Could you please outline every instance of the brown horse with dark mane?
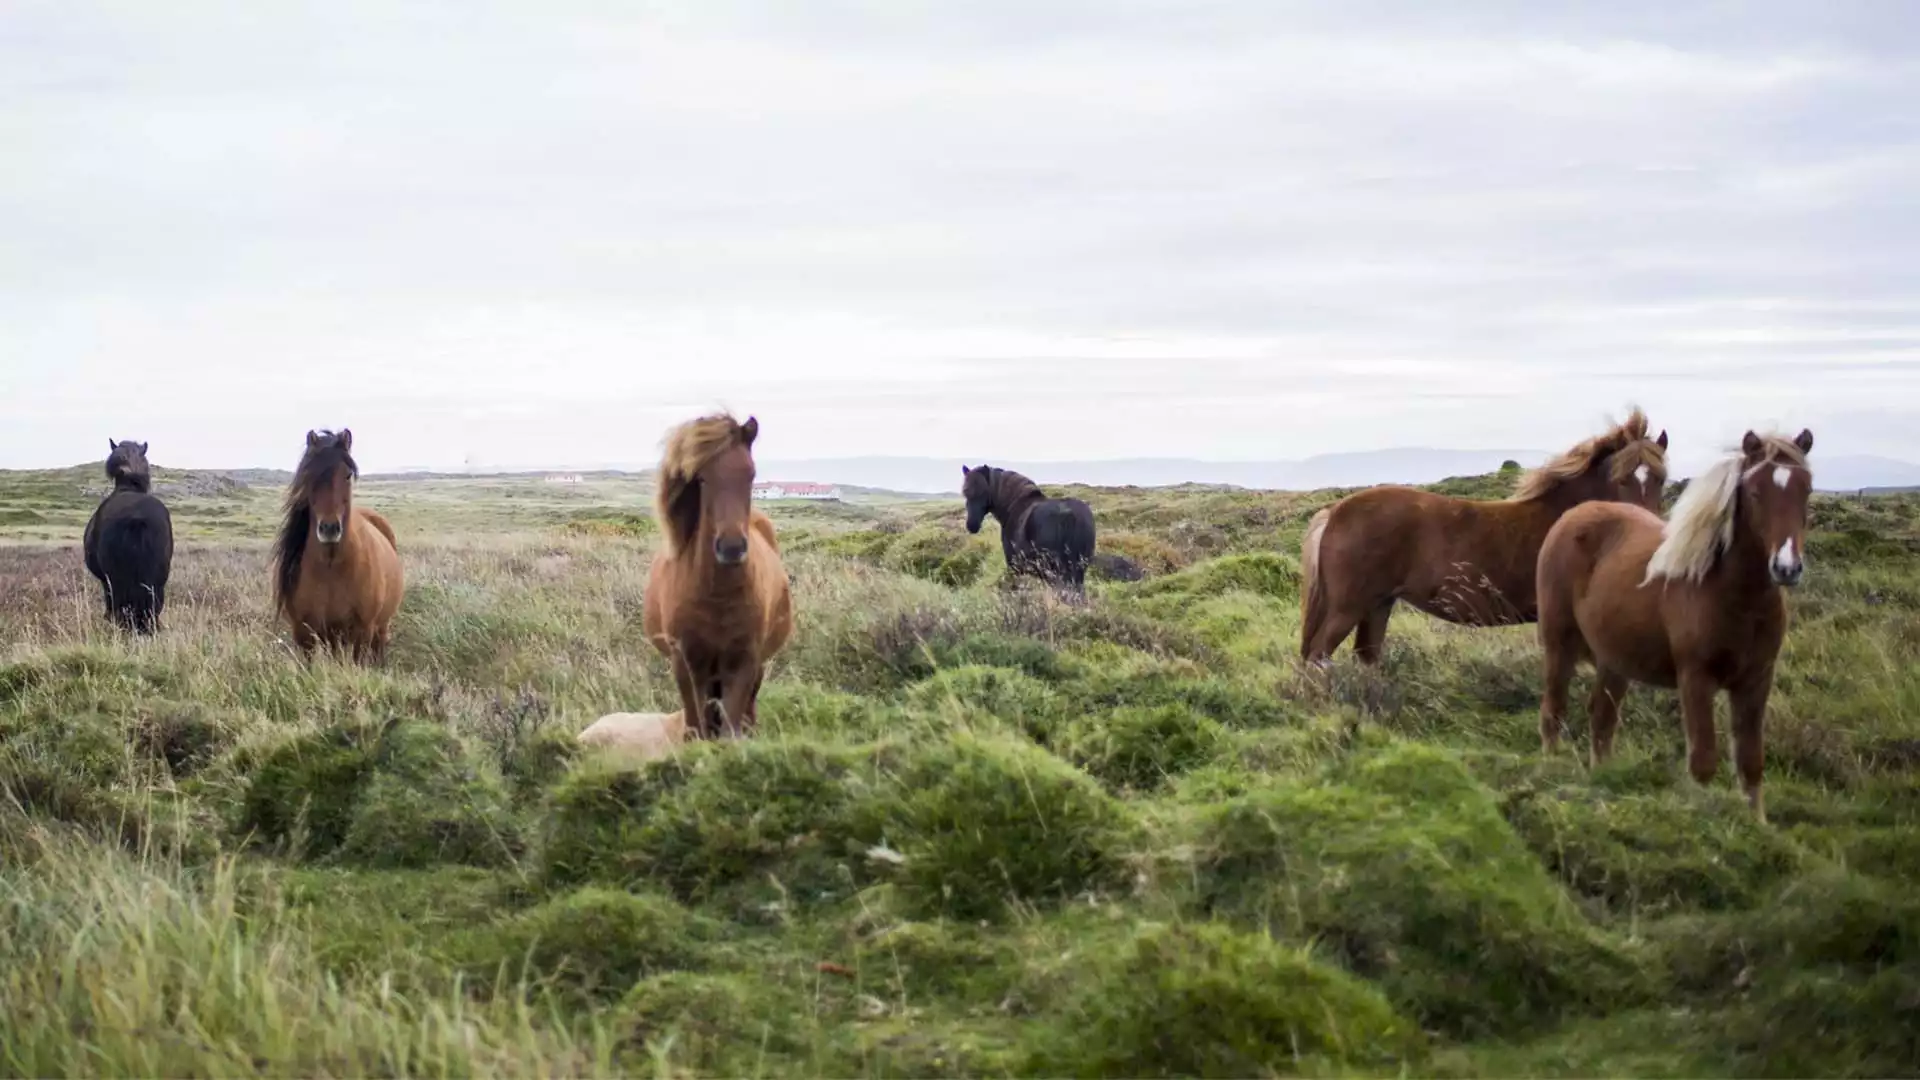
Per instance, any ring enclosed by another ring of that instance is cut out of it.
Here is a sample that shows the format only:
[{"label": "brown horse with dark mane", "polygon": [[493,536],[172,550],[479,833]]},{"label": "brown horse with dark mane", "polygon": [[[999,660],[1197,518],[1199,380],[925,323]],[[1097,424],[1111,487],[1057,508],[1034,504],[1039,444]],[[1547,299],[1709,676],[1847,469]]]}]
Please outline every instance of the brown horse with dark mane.
[{"label": "brown horse with dark mane", "polygon": [[1630,681],[1679,690],[1691,775],[1704,784],[1718,771],[1713,699],[1724,688],[1730,698],[1734,757],[1743,787],[1756,816],[1766,820],[1761,794],[1764,716],[1788,619],[1782,588],[1796,585],[1804,572],[1804,539],[1812,479],[1807,457],[1814,442],[1810,430],[1792,439],[1746,433],[1741,449],[1691,482],[1666,521],[1638,507],[1594,503],[1569,512],[1552,528],[1538,556],[1539,636],[1544,649],[1545,687],[1541,710],[1542,750],[1554,752],[1564,723],[1570,680],[1582,659],[1594,663],[1597,678],[1589,701],[1590,759],[1595,765],[1609,757],[1621,700]]},{"label": "brown horse with dark mane", "polygon": [[751,451],[759,426],[752,416],[743,424],[722,413],[686,422],[669,434],[657,478],[656,515],[663,534],[663,548],[653,561],[644,598],[643,625],[648,638],[670,663],[679,689],[687,728],[705,738],[749,734],[757,726],[757,698],[767,661],[784,647],[794,626],[790,590],[772,521],[750,504],[756,470]]},{"label": "brown horse with dark mane", "polygon": [[1397,600],[1452,623],[1479,626],[1522,625],[1536,619],[1535,566],[1540,545],[1553,524],[1573,507],[1594,500],[1628,501],[1657,511],[1665,484],[1667,433],[1649,439],[1646,416],[1636,407],[1625,423],[1581,443],[1524,476],[1512,497],[1497,501],[1461,499],[1393,484],[1356,492],[1313,516],[1302,543],[1303,609],[1301,656],[1308,663],[1324,664],[1348,635],[1356,633],[1354,651],[1363,663],[1376,664],[1381,658],[1388,621]]},{"label": "brown horse with dark mane", "polygon": [[401,603],[404,590],[403,574],[392,527],[380,513],[352,505],[352,490],[359,469],[351,456],[352,432],[344,428],[338,433],[308,431],[306,449],[286,493],[284,521],[274,546],[274,596],[276,610],[288,624],[302,653],[310,655],[318,644],[333,650],[349,649],[355,662],[377,662],[383,658],[390,638],[390,624]]}]

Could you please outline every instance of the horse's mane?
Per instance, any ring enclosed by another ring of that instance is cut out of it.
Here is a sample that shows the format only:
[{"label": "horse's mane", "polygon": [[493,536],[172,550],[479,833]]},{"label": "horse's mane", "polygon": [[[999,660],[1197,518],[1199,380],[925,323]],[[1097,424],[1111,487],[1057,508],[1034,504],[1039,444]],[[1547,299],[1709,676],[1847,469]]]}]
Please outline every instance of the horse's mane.
[{"label": "horse's mane", "polygon": [[[1699,581],[1711,570],[1718,556],[1732,544],[1736,496],[1747,459],[1744,451],[1736,451],[1690,482],[1675,504],[1663,529],[1663,540],[1649,561],[1643,584],[1658,578]],[[1807,456],[1789,439],[1774,435],[1760,436],[1763,446],[1754,468],[1777,462],[1808,468]]]},{"label": "horse's mane", "polygon": [[1611,480],[1623,483],[1642,464],[1664,477],[1666,467],[1665,450],[1648,435],[1648,421],[1643,411],[1635,406],[1626,421],[1603,434],[1588,439],[1523,475],[1509,501],[1517,502],[1537,500],[1548,496],[1563,484],[1584,474],[1601,458],[1614,454],[1610,467]]},{"label": "horse's mane", "polygon": [[1018,472],[1001,468],[993,468],[990,489],[994,500],[993,505],[1003,511],[1009,511],[1021,500],[1030,496],[1044,498],[1045,494],[1036,482]]},{"label": "horse's mane", "polygon": [[332,431],[320,432],[320,441],[307,449],[291,480],[285,497],[283,522],[272,549],[275,564],[274,595],[276,608],[283,611],[291,600],[312,528],[309,500],[315,486],[343,466],[356,478],[358,474],[357,465],[347,449],[342,446]]},{"label": "horse's mane", "polygon": [[744,439],[743,427],[729,415],[721,413],[686,421],[669,432],[656,480],[655,511],[669,554],[678,554],[686,543],[692,540],[698,527],[698,511],[689,515],[683,501],[695,495],[698,474],[720,455]]}]

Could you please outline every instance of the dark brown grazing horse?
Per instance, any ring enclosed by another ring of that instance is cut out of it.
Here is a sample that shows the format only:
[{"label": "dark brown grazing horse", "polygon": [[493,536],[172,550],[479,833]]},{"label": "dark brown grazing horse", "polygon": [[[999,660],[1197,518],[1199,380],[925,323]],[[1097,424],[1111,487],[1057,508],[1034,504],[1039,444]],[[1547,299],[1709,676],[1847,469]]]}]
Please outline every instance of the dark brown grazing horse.
[{"label": "dark brown grazing horse", "polygon": [[1594,663],[1597,677],[1589,702],[1590,760],[1596,764],[1609,757],[1622,699],[1630,681],[1679,690],[1691,775],[1703,784],[1718,772],[1713,699],[1724,688],[1730,697],[1734,754],[1741,781],[1754,812],[1762,821],[1763,720],[1788,619],[1781,587],[1796,585],[1804,570],[1804,538],[1812,479],[1807,459],[1814,437],[1804,429],[1794,440],[1746,433],[1741,449],[1690,483],[1666,522],[1638,507],[1594,503],[1566,514],[1551,530],[1538,556],[1539,637],[1544,649],[1545,687],[1540,716],[1543,751],[1554,752],[1562,730],[1571,678],[1582,659]]},{"label": "dark brown grazing horse", "polygon": [[963,494],[966,504],[966,529],[977,535],[986,516],[992,515],[1000,525],[1003,553],[1010,575],[1034,577],[1076,597],[1084,596],[1085,575],[1096,546],[1095,520],[1088,504],[1076,498],[1048,498],[1036,483],[1016,471],[984,465],[973,469],[963,465]]},{"label": "dark brown grazing horse", "polygon": [[1481,626],[1525,624],[1536,618],[1534,575],[1539,548],[1552,524],[1573,507],[1596,499],[1629,502],[1657,511],[1665,484],[1667,433],[1649,439],[1647,417],[1636,407],[1625,423],[1577,445],[1523,477],[1511,498],[1495,501],[1462,499],[1393,484],[1356,492],[1313,516],[1302,543],[1303,611],[1301,655],[1307,663],[1324,664],[1350,633],[1357,631],[1354,650],[1363,663],[1376,664],[1381,658],[1388,621],[1397,600],[1452,623]]},{"label": "dark brown grazing horse", "polygon": [[686,422],[669,434],[656,483],[656,515],[663,533],[663,549],[654,557],[644,598],[643,625],[650,641],[669,660],[680,692],[687,728],[704,738],[750,734],[757,724],[757,697],[767,661],[784,647],[794,626],[790,590],[771,519],[750,505],[756,468],[750,451],[759,427],[752,416],[743,425],[723,413]]},{"label": "dark brown grazing horse", "polygon": [[392,527],[380,513],[352,505],[352,489],[359,470],[350,453],[353,438],[348,428],[337,433],[308,431],[306,449],[286,493],[284,521],[274,547],[274,597],[276,610],[288,624],[303,655],[324,644],[331,650],[350,649],[355,662],[377,662],[383,658],[390,638],[390,625],[404,594],[403,572]]},{"label": "dark brown grazing horse", "polygon": [[123,628],[143,635],[156,632],[165,603],[173,546],[170,514],[165,505],[151,493],[151,474],[144,442],[111,441],[105,468],[114,488],[98,506],[83,530],[83,557],[86,568],[102,585],[107,616]]}]

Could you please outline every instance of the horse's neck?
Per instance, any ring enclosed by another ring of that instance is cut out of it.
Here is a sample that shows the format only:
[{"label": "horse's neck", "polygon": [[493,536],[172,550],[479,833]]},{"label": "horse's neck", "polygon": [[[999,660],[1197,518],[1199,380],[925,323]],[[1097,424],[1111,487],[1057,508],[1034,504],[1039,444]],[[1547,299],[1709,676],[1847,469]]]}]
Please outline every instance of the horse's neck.
[{"label": "horse's neck", "polygon": [[145,493],[150,491],[151,484],[150,480],[122,477],[115,477],[113,490],[115,494],[124,492]]},{"label": "horse's neck", "polygon": [[1707,580],[1730,590],[1763,593],[1779,590],[1773,579],[1769,564],[1773,555],[1758,532],[1748,526],[1744,505],[1736,501],[1734,526],[1729,546],[1721,552]]},{"label": "horse's neck", "polygon": [[1020,522],[1033,506],[1045,499],[1044,493],[1029,480],[1004,499],[997,499],[990,510],[1002,526],[1003,530]]}]

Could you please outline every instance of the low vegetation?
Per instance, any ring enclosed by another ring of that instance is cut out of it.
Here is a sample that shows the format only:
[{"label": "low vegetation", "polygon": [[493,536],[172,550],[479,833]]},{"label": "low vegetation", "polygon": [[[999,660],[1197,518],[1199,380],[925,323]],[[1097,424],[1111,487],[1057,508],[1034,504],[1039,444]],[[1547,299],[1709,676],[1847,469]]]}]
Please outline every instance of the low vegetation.
[{"label": "low vegetation", "polygon": [[[136,641],[104,623],[76,545],[94,499],[77,473],[0,474],[0,1068],[9,1074],[1314,1075],[1914,1075],[1920,1062],[1920,612],[1920,497],[1820,498],[1768,728],[1769,826],[1751,820],[1728,772],[1704,789],[1686,777],[1672,695],[1632,690],[1613,762],[1589,772],[1581,742],[1551,760],[1537,752],[1538,656],[1528,629],[1467,630],[1402,613],[1381,672],[1341,659],[1325,677],[1297,670],[1298,536],[1334,493],[1077,490],[1099,513],[1103,552],[1126,557],[1140,581],[1098,580],[1084,610],[1006,588],[993,529],[968,537],[957,502],[771,507],[781,526],[801,621],[763,690],[761,735],[646,765],[581,750],[571,736],[604,712],[676,708],[672,682],[638,629],[652,530],[640,485],[612,477],[554,492],[529,479],[369,481],[359,495],[395,521],[411,586],[384,669],[298,663],[268,613],[265,539],[277,488],[166,472],[180,541],[164,633]],[[1511,471],[1445,485],[1481,497],[1509,490]]]}]

